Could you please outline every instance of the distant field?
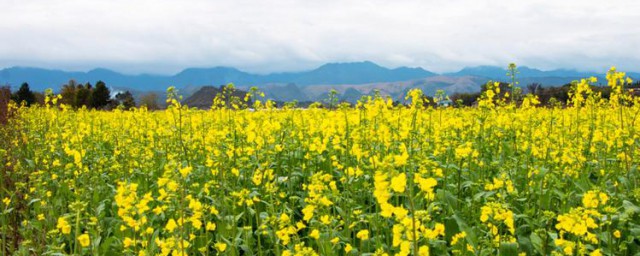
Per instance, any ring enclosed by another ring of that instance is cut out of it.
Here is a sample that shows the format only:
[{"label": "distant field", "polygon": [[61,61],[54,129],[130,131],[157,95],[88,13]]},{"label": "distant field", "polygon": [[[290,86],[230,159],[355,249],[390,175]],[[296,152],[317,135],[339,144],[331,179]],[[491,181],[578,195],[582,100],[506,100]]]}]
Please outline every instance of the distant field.
[{"label": "distant field", "polygon": [[167,255],[582,255],[637,255],[640,251],[640,150],[640,100],[622,87],[629,82],[623,75],[612,70],[608,76],[612,93],[608,101],[591,91],[589,78],[574,84],[569,107],[540,108],[534,96],[524,96],[515,105],[510,92],[490,85],[478,101],[477,107],[455,108],[427,108],[420,90],[411,90],[407,96],[408,106],[394,106],[389,99],[370,97],[355,106],[332,109],[272,109],[258,102],[253,111],[222,108],[207,111],[191,109],[170,97],[168,110],[96,111],[54,105],[55,96],[48,97],[46,106],[16,108],[15,118],[2,128],[2,189],[0,195],[2,254]]}]

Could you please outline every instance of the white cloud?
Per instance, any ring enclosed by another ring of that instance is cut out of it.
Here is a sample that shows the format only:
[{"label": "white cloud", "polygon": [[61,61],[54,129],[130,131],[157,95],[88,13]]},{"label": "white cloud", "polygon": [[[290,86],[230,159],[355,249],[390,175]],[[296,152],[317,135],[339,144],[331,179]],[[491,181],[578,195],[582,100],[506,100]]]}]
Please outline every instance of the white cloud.
[{"label": "white cloud", "polygon": [[518,1],[500,0],[398,0],[394,1],[372,0],[309,0],[305,1],[283,0],[266,1],[250,0],[222,1],[189,0],[177,1],[153,0],[102,0],[98,1],[74,0],[0,0],[0,67],[25,65],[84,70],[100,66],[130,73],[144,72],[171,73],[186,67],[234,66],[247,71],[265,72],[309,69],[326,62],[371,60],[386,66],[420,66],[433,71],[452,71],[471,65],[505,65],[510,62],[547,69],[563,67],[602,71],[611,65],[617,65],[622,69],[640,71],[640,11],[640,2],[631,0],[598,1],[594,0],[551,1],[543,0]]}]

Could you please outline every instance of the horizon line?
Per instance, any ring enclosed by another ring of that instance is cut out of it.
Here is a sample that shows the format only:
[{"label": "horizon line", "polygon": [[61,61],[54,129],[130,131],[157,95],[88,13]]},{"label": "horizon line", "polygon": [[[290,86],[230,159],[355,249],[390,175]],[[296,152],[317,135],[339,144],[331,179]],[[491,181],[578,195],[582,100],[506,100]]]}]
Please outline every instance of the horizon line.
[{"label": "horizon line", "polygon": [[[313,71],[327,65],[360,64],[370,63],[385,69],[392,70],[404,68],[419,69],[438,75],[446,75],[458,73],[463,71],[466,69],[487,67],[494,68],[500,68],[507,71],[507,65],[503,67],[496,65],[476,65],[464,66],[456,71],[448,72],[435,72],[420,66],[400,66],[392,67],[384,66],[372,61],[366,60],[361,61],[335,62],[329,62],[316,66],[315,68],[296,71],[278,71],[265,73],[248,71],[228,65],[206,66],[195,66],[183,68],[176,72],[170,73],[156,73],[146,72],[132,73],[120,71],[116,69],[97,66],[93,68],[77,70],[58,68],[51,68],[40,66],[22,65],[6,66],[1,69],[2,71],[14,68],[24,68],[39,69],[49,71],[69,72],[88,73],[99,70],[103,70],[117,73],[122,75],[135,76],[174,76],[191,69],[200,69],[204,70],[221,68],[226,69],[230,69],[253,75],[263,76],[279,74],[300,73]],[[535,67],[524,65],[516,67],[519,69],[523,68],[545,72],[560,71],[564,71],[584,73],[595,73],[599,74],[604,72],[592,70],[582,70],[575,68],[568,68],[566,67],[550,69],[542,69]],[[640,71],[630,70],[632,71],[622,71],[628,73],[640,73]]]}]

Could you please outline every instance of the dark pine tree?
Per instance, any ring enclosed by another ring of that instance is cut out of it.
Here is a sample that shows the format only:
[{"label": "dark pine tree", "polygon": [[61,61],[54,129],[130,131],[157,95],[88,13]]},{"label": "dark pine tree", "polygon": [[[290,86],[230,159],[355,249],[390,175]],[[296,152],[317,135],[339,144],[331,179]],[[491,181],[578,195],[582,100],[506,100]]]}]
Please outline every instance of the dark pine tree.
[{"label": "dark pine tree", "polygon": [[118,93],[115,97],[115,99],[118,105],[122,105],[122,107],[126,110],[128,110],[134,107],[135,107],[135,100],[133,96],[129,91],[125,91],[124,93]]},{"label": "dark pine tree", "polygon": [[91,83],[87,82],[85,85],[85,89],[88,91],[88,95],[83,103],[83,105],[87,106],[89,109],[90,107],[91,109],[93,100],[92,101],[93,95],[93,91],[94,89]]},{"label": "dark pine tree", "polygon": [[91,106],[96,109],[102,109],[107,106],[110,102],[110,91],[106,86],[106,84],[102,81],[98,81],[96,84],[94,89],[93,89]]},{"label": "dark pine tree", "polygon": [[23,83],[17,92],[16,91],[15,98],[16,102],[20,103],[25,102],[27,106],[29,106],[34,103],[35,103],[35,97],[34,93],[30,90],[28,83]]},{"label": "dark pine tree", "polygon": [[76,96],[75,100],[74,107],[79,108],[83,106],[85,106],[89,108],[91,107],[89,100],[91,97],[91,91],[87,86],[80,84],[78,84],[76,88]]}]

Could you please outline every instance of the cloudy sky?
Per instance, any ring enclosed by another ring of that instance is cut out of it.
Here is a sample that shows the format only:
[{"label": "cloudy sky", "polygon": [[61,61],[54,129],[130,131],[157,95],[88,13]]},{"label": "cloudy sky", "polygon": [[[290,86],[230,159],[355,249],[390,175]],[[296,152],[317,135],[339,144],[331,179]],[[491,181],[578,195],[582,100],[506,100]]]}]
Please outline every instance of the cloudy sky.
[{"label": "cloudy sky", "polygon": [[438,72],[456,71],[465,66],[486,65],[506,66],[510,62],[543,69],[564,68],[604,72],[611,64],[628,71],[640,71],[640,1],[632,0],[597,1],[593,0],[530,0],[524,1],[502,0],[320,0],[246,0],[220,1],[190,0],[174,1],[152,0],[0,0],[0,68],[15,66],[30,66],[71,70],[89,70],[96,67],[104,67],[127,73],[173,73],[187,67],[233,66],[242,70],[260,73],[311,69],[324,63],[370,60],[388,67],[406,66],[419,67]]}]

